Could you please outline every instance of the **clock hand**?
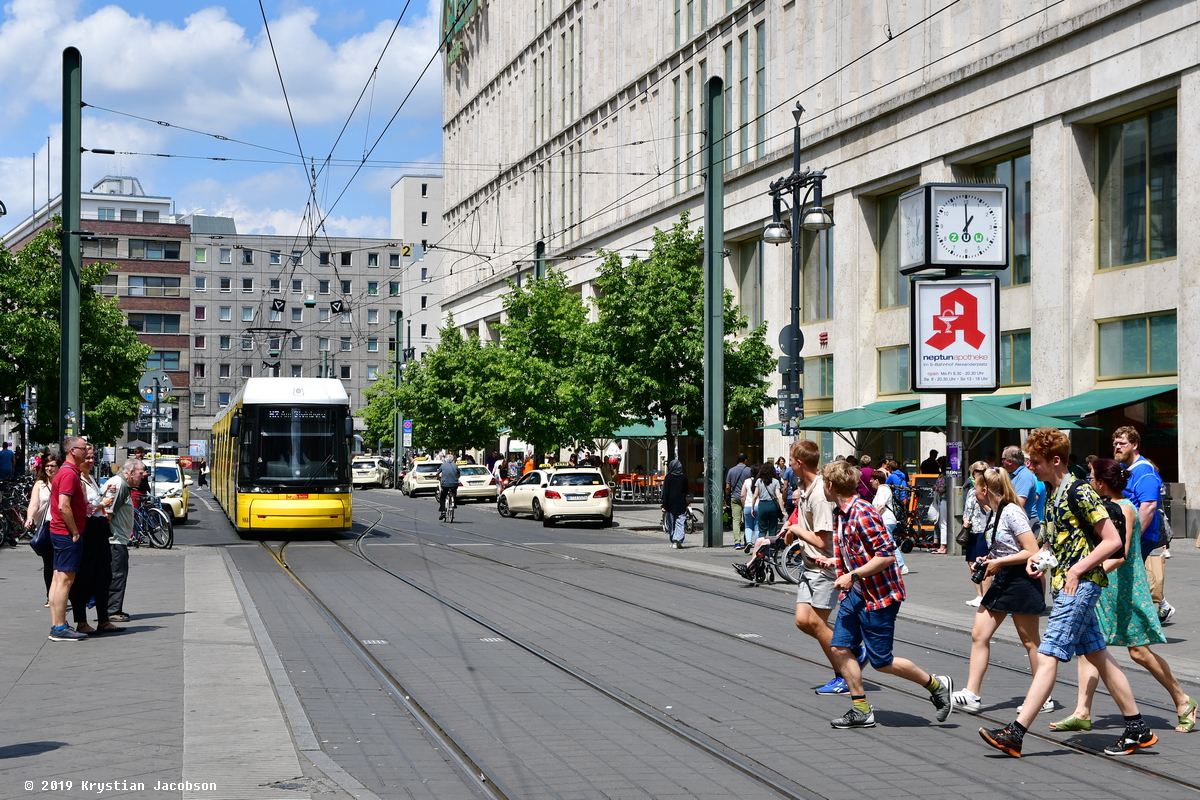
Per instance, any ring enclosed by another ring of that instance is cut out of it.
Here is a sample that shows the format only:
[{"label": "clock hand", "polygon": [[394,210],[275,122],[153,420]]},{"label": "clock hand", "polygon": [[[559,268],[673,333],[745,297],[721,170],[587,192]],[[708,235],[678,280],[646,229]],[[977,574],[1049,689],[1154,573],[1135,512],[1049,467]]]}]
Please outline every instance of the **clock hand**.
[{"label": "clock hand", "polygon": [[973,220],[973,215],[966,219],[963,232],[964,237],[969,237],[969,226]]}]

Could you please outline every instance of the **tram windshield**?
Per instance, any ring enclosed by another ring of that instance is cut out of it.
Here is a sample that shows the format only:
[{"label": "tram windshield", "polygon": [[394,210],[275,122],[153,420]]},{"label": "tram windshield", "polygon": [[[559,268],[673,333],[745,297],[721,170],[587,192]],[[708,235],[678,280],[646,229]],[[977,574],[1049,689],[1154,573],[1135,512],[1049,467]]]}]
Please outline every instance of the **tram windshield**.
[{"label": "tram windshield", "polygon": [[304,484],[316,481],[345,480],[345,440],[342,429],[345,410],[340,407],[266,407],[257,408],[257,426],[247,426],[243,433],[241,470],[243,479]]}]

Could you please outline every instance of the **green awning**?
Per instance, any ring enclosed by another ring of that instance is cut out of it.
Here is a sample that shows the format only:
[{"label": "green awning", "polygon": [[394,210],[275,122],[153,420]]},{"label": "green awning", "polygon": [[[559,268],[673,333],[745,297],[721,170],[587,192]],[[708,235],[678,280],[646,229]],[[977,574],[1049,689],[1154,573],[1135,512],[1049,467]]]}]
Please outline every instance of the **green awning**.
[{"label": "green awning", "polygon": [[989,405],[1013,407],[1017,406],[1022,400],[1029,397],[1028,393],[1021,394],[999,394],[977,395],[969,398],[971,401],[984,403]]},{"label": "green awning", "polygon": [[858,407],[836,412],[811,417],[800,421],[797,426],[802,430],[824,431],[857,430],[868,424],[894,416],[888,413],[863,407]]},{"label": "green awning", "polygon": [[638,424],[638,423],[627,425],[613,432],[613,439],[639,439],[666,438],[666,425],[664,420],[658,419],[651,425]]},{"label": "green awning", "polygon": [[[1023,411],[989,403],[983,403],[963,398],[961,427],[969,429],[1029,429],[1047,426],[1068,429],[1077,429],[1081,427],[1059,418],[1028,411]],[[942,404],[899,415],[889,415],[875,422],[860,426],[866,430],[907,430],[944,431],[946,424],[946,405]]]},{"label": "green awning", "polygon": [[1164,384],[1162,385],[1095,389],[1076,396],[1040,406],[1031,410],[1037,413],[1060,418],[1068,418],[1083,417],[1101,410],[1129,405],[1177,389],[1177,384]]},{"label": "green awning", "polygon": [[881,401],[869,403],[864,406],[867,410],[890,413],[903,408],[917,406],[921,403],[919,398],[902,399]]}]

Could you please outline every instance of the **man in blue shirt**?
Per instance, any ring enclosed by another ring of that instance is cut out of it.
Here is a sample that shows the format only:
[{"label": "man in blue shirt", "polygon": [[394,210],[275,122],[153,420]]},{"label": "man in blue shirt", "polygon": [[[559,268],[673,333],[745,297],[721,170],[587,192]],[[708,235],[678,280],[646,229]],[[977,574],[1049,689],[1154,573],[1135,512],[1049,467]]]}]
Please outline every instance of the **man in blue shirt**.
[{"label": "man in blue shirt", "polygon": [[15,456],[8,442],[4,442],[0,451],[0,480],[12,479],[14,472],[14,464]]},{"label": "man in blue shirt", "polygon": [[899,463],[893,459],[889,459],[886,463],[887,478],[885,482],[893,487],[893,495],[902,502],[907,501],[908,477],[900,467]]},{"label": "man in blue shirt", "polygon": [[1158,603],[1160,620],[1164,622],[1174,615],[1175,609],[1165,599],[1163,593],[1165,578],[1165,562],[1160,555],[1150,556],[1160,545],[1161,516],[1159,512],[1159,504],[1163,483],[1157,470],[1151,462],[1140,454],[1140,433],[1130,425],[1116,429],[1113,435],[1114,460],[1124,465],[1131,475],[1124,493],[1137,510],[1142,533],[1140,545],[1142,558],[1146,564],[1153,599]]},{"label": "man in blue shirt", "polygon": [[1026,513],[1032,531],[1040,543],[1042,534],[1038,500],[1037,479],[1025,465],[1025,456],[1019,446],[1011,445],[1002,450],[1002,466],[1008,471],[1018,498]]}]

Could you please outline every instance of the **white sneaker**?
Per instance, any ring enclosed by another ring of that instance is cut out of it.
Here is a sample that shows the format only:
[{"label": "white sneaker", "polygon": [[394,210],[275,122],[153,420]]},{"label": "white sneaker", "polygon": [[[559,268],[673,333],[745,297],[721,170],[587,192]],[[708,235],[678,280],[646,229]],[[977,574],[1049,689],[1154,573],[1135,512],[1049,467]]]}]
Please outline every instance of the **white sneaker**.
[{"label": "white sneaker", "polygon": [[1176,613],[1176,609],[1164,600],[1159,606],[1158,614],[1160,620],[1160,624],[1165,624],[1169,622]]},{"label": "white sneaker", "polygon": [[[1055,704],[1052,698],[1048,698],[1046,702],[1041,707],[1038,713],[1045,713],[1054,711],[1055,707]],[[1017,713],[1020,714],[1023,709],[1023,705],[1017,707]]]},{"label": "white sneaker", "polygon": [[907,574],[909,574],[910,570],[908,566],[907,565],[903,565],[900,571],[902,575]]},{"label": "white sneaker", "polygon": [[982,708],[981,699],[964,689],[958,691],[953,694],[953,698],[955,706],[970,713],[978,713]]},{"label": "white sneaker", "polygon": [[965,604],[971,607],[977,607],[980,605],[982,598],[981,596],[977,596],[965,602]]}]

